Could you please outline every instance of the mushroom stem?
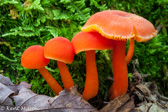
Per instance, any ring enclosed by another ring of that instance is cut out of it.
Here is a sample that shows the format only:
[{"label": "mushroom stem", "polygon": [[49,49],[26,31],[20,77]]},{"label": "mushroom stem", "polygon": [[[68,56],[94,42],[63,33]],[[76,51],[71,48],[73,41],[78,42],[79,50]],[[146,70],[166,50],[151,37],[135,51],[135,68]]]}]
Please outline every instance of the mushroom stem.
[{"label": "mushroom stem", "polygon": [[129,41],[129,48],[126,56],[126,60],[127,64],[129,63],[133,55],[134,51],[134,39],[132,37]]},{"label": "mushroom stem", "polygon": [[127,65],[125,57],[125,51],[126,41],[114,41],[113,46],[113,57],[112,59],[113,63],[112,61],[113,67],[113,74],[114,82],[110,89],[109,96],[110,94],[110,100],[111,100],[115,98],[120,96],[126,92],[128,87],[128,76]]},{"label": "mushroom stem", "polygon": [[45,67],[39,69],[38,70],[43,77],[49,85],[56,95],[58,95],[60,91],[64,90],[62,88],[58,83],[46,69]]},{"label": "mushroom stem", "polygon": [[86,51],[86,76],[85,85],[83,93],[83,98],[88,101],[90,99],[96,96],[98,92],[99,84],[98,80],[98,76],[96,64],[95,55],[95,50],[89,50],[91,51]]},{"label": "mushroom stem", "polygon": [[74,84],[70,73],[65,63],[60,61],[57,61],[57,63],[60,73],[61,77],[64,87],[65,88],[69,90],[70,92],[70,88],[74,86]]}]

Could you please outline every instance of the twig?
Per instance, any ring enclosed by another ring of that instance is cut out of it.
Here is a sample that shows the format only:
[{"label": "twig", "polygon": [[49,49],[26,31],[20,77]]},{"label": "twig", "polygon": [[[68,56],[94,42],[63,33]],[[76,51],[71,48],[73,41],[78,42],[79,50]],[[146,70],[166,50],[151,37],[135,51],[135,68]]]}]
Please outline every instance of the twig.
[{"label": "twig", "polygon": [[158,34],[163,26],[161,24],[156,27],[157,32]]},{"label": "twig", "polygon": [[113,78],[109,76],[108,78],[107,76],[107,80],[113,82],[114,82],[114,79]]},{"label": "twig", "polygon": [[156,91],[155,92],[156,94],[160,100],[168,101],[168,98],[164,96],[160,95],[161,94]]}]

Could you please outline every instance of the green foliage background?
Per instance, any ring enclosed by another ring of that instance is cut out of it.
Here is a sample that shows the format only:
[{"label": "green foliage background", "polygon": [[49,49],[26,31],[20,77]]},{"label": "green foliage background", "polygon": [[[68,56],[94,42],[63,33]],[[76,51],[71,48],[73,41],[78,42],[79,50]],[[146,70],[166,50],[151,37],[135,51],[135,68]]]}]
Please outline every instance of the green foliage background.
[{"label": "green foliage background", "polygon": [[[65,37],[71,40],[73,36],[77,33],[87,20],[90,16],[97,12],[110,9],[113,10],[113,9],[127,11],[142,16],[152,22],[156,28],[161,28],[158,33],[157,37],[145,43],[136,43],[135,48],[133,59],[138,59],[139,63],[138,69],[140,73],[147,74],[152,74],[146,81],[155,81],[159,86],[162,91],[168,96],[168,38],[167,34],[168,24],[168,0],[129,0],[125,1],[119,0],[0,0],[0,73],[10,77],[14,83],[18,84],[21,81],[25,81],[32,84],[32,90],[37,93],[49,95],[54,96],[52,91],[38,72],[37,70],[29,70],[22,67],[20,63],[21,55],[25,49],[32,45],[38,44],[43,46],[45,42],[54,37],[60,36]],[[100,87],[99,92],[95,100],[108,100],[108,89],[113,82],[107,81],[107,77],[112,76],[111,61],[109,57],[109,53],[106,51],[96,51],[96,57],[98,70],[100,83]],[[78,86],[79,93],[83,91],[86,70],[85,69],[85,52],[75,56],[74,61],[71,65],[67,65],[72,75],[74,81]],[[47,68],[57,81],[62,85],[58,69],[55,61],[51,60]],[[130,74],[132,71],[132,66],[131,62],[128,66],[129,72]]]}]

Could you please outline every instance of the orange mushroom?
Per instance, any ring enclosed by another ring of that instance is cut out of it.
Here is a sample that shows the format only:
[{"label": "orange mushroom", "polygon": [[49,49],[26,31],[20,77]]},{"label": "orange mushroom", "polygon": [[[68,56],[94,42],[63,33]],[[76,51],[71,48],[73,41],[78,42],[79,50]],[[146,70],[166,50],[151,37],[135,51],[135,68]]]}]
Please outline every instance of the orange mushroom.
[{"label": "orange mushroom", "polygon": [[113,67],[113,72],[114,82],[110,89],[110,98],[111,100],[119,96],[120,96],[127,91],[128,83],[128,77],[127,64],[131,58],[130,58],[133,54],[133,50],[130,46],[130,50],[127,52],[130,53],[125,59],[125,47],[127,40],[131,40],[130,42],[134,43],[133,41],[134,39],[139,42],[143,42],[147,41],[151,39],[158,34],[157,33],[157,32],[152,24],[147,20],[137,15],[117,10],[109,10],[105,11],[99,12],[91,16],[82,29],[82,31],[87,32],[97,32],[99,33],[106,38],[114,40],[113,45],[113,63],[112,61]]},{"label": "orange mushroom", "polygon": [[77,54],[82,51],[86,51],[86,78],[85,85],[83,93],[83,96],[85,100],[89,100],[91,98],[95,97],[97,95],[99,86],[98,77],[97,69],[96,65],[95,54],[95,50],[99,50],[112,49],[112,41],[114,40],[107,39],[101,36],[99,33],[95,32],[87,32],[89,33],[83,32],[81,31],[74,36],[71,41],[74,47],[75,53]]},{"label": "orange mushroom", "polygon": [[44,47],[44,56],[49,59],[52,59],[57,60],[57,64],[60,72],[61,77],[64,87],[65,88],[69,90],[70,92],[70,88],[74,86],[74,84],[70,73],[69,72],[69,71],[65,63],[71,64],[73,61],[74,56],[75,52],[74,54],[74,49],[71,42],[67,39],[63,37],[58,37],[51,39],[48,41],[46,43]]},{"label": "orange mushroom", "polygon": [[45,66],[49,63],[49,59],[46,59],[44,56],[44,48],[42,46],[38,45],[34,45],[32,46],[31,46],[24,51],[21,58],[21,62],[22,66],[28,69],[38,69],[38,70],[49,85],[56,95],[58,95],[60,91],[64,90],[62,88],[52,76],[46,69]]},{"label": "orange mushroom", "polygon": [[133,56],[134,50],[134,38],[131,38],[129,42],[129,47],[126,57],[126,63],[128,64]]}]

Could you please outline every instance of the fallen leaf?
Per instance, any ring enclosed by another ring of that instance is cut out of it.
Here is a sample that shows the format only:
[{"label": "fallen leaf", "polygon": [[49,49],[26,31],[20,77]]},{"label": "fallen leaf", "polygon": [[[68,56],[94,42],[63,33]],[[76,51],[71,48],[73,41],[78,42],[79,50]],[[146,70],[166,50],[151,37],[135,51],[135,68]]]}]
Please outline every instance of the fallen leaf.
[{"label": "fallen leaf", "polygon": [[6,77],[0,74],[0,81],[2,84],[9,85],[14,85],[10,79],[9,77]]},{"label": "fallen leaf", "polygon": [[161,108],[157,105],[153,103],[148,103],[145,105],[141,105],[141,106],[134,109],[133,112],[167,112]]},{"label": "fallen leaf", "polygon": [[21,88],[21,89],[18,94],[19,95],[13,96],[14,101],[16,105],[14,106],[18,107],[22,107],[24,111],[35,111],[52,112],[56,112],[54,111],[63,112],[96,112],[97,110],[81,97],[81,96],[77,91],[76,87],[72,87],[71,92],[65,89],[62,91],[61,91],[59,95],[54,97],[54,98],[44,95],[38,95],[34,93],[30,90],[26,88]]},{"label": "fallen leaf", "polygon": [[16,93],[10,89],[6,86],[4,84],[0,83],[0,105],[6,105],[13,106],[12,101],[11,97],[10,99],[9,97],[10,95]]},{"label": "fallen leaf", "polygon": [[31,84],[27,84],[29,83],[23,81],[18,85],[14,85],[10,79],[9,77],[6,77],[0,74],[0,83],[4,85],[8,88],[12,90],[12,92],[13,90],[15,94],[17,94],[21,88],[29,88],[30,89],[31,88]]}]

